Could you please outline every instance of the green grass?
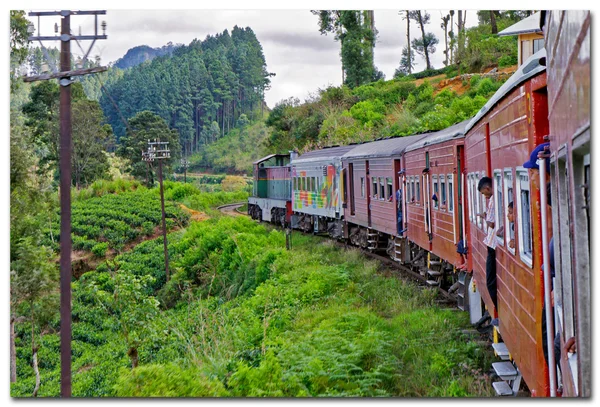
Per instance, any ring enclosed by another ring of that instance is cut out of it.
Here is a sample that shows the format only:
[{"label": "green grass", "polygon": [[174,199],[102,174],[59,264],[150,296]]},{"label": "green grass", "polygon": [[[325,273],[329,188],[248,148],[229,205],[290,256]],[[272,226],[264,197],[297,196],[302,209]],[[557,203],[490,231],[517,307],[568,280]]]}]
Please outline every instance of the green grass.
[{"label": "green grass", "polygon": [[[285,251],[285,234],[245,218],[223,216],[203,222],[194,222],[184,230],[168,235],[172,276],[167,284],[162,267],[162,243],[160,239],[146,242],[89,272],[73,283],[73,395],[78,397],[213,396],[255,397],[342,396],[414,396],[427,397],[468,396],[479,397],[492,395],[489,381],[481,372],[489,365],[489,355],[461,334],[461,330],[469,325],[467,314],[438,308],[435,304],[436,293],[384,273],[379,262],[365,259],[358,250],[340,248],[330,240],[293,232],[293,251]],[[40,351],[41,397],[53,397],[59,394],[58,320],[54,322],[54,332],[44,335]],[[35,381],[30,363],[30,327],[25,323],[17,326],[18,381],[10,387],[15,398],[30,395]],[[126,352],[131,343],[123,334],[126,326],[132,327],[128,334],[144,329],[136,344],[141,365],[132,372]],[[127,313],[117,306],[117,293],[122,296],[127,287],[138,287],[132,295],[138,300]],[[137,304],[152,304],[158,298],[158,309]]]}]

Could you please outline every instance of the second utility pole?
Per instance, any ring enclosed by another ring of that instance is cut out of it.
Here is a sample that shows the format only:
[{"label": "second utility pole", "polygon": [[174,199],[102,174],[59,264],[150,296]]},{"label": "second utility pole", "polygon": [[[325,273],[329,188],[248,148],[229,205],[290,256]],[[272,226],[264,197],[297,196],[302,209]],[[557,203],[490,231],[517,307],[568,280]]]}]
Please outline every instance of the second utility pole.
[{"label": "second utility pole", "polygon": [[[72,136],[71,113],[71,89],[69,85],[61,83],[60,90],[60,202],[61,209],[60,240],[60,305],[61,323],[60,327],[61,347],[61,397],[71,397],[71,335],[72,331],[71,298],[71,252],[72,248],[71,235],[71,144]],[[62,72],[67,72],[71,70],[70,36],[70,13],[66,12],[63,16],[61,24],[61,46],[60,63]]]}]

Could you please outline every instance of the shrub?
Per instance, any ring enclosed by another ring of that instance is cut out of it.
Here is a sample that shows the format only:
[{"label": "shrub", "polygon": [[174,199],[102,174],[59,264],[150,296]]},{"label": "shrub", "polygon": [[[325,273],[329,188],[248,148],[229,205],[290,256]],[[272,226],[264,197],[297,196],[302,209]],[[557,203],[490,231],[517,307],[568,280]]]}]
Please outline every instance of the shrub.
[{"label": "shrub", "polygon": [[108,244],[107,242],[103,242],[97,244],[93,246],[91,250],[93,254],[97,257],[104,257],[108,248]]}]

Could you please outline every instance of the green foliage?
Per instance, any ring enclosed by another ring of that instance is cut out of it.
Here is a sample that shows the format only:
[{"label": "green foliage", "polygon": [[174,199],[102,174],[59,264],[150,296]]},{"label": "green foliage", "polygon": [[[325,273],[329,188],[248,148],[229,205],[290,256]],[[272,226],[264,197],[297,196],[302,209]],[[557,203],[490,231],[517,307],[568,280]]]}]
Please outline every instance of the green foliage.
[{"label": "green foliage", "polygon": [[354,119],[359,121],[362,125],[368,128],[372,128],[380,125],[383,123],[385,111],[385,107],[382,101],[378,99],[373,99],[375,100],[364,101],[356,103],[350,110],[350,114]]},{"label": "green foliage", "polygon": [[[93,195],[89,198],[80,197],[72,202],[72,236],[74,249],[101,253],[103,245],[96,247],[99,243],[103,243],[112,249],[120,251],[129,243],[145,235],[151,234],[155,227],[161,224],[161,207],[158,189],[150,190],[142,188],[129,192],[115,193],[103,193],[107,190],[135,187],[136,183],[126,183],[113,182],[94,184],[84,196]],[[165,212],[168,228],[185,226],[189,220],[189,215],[176,205],[166,201],[165,206]],[[52,242],[52,236],[59,236],[58,212],[53,216],[56,220],[52,228],[43,227],[44,237],[44,243],[58,250],[58,242]]]},{"label": "green foliage", "polygon": [[104,257],[108,248],[108,244],[107,242],[103,242],[97,244],[93,246],[91,250],[93,254],[97,257]]},{"label": "green foliage", "polygon": [[210,379],[203,375],[200,369],[193,367],[184,367],[174,364],[165,365],[146,365],[131,371],[123,370],[115,386],[115,397],[122,397],[225,397],[229,396],[222,383],[214,379]]},{"label": "green foliage", "polygon": [[172,153],[170,159],[163,161],[163,177],[168,174],[175,163],[179,161],[180,154],[181,150],[179,142],[179,136],[177,130],[170,128],[165,120],[159,116],[149,111],[142,111],[129,120],[129,126],[126,136],[121,137],[117,155],[130,161],[130,170],[131,174],[139,179],[145,178],[148,172],[151,179],[155,179],[155,171],[157,171],[158,163],[153,163],[152,168],[148,169],[147,163],[141,160],[141,152],[148,150],[148,140],[152,141],[159,139],[164,142],[169,142],[168,147]]},{"label": "green foliage", "polygon": [[[198,152],[201,146],[216,141],[234,128],[242,113],[252,120],[260,119],[259,113],[263,108],[264,91],[269,87],[271,74],[267,71],[262,47],[251,28],[235,26],[231,31],[225,30],[217,35],[209,35],[202,41],[195,39],[188,45],[169,50],[163,55],[115,74],[113,79],[105,85],[106,90],[99,99],[118,140],[126,134],[126,128],[121,120],[120,113],[127,121],[144,111],[150,111],[162,118],[177,134],[177,144],[192,152]],[[111,95],[117,106],[117,111],[107,94]],[[171,150],[176,153],[175,145],[171,143]]]}]

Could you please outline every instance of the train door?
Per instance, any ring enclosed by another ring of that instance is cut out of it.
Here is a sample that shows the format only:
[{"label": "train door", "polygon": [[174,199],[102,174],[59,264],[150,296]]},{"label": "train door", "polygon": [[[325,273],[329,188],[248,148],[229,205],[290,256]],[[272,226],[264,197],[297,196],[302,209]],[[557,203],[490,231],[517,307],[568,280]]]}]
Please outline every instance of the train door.
[{"label": "train door", "polygon": [[[370,176],[369,166],[369,162],[367,159],[365,162],[365,170],[367,177],[371,182],[367,182],[367,213],[368,227],[371,227],[371,194],[377,194],[377,183],[376,179]],[[370,189],[372,185],[372,190]]]},{"label": "train door", "polygon": [[350,211],[352,216],[356,215],[355,214],[355,197],[354,176],[354,167],[353,163],[349,163],[348,172],[349,181],[350,201]]},{"label": "train door", "polygon": [[400,160],[396,159],[394,162],[394,173],[395,175],[394,180],[393,201],[396,202],[396,208],[397,232],[399,235],[403,228],[402,224],[403,220],[403,215],[402,198],[404,191],[399,194],[395,191],[401,191],[402,187],[401,179],[399,174],[400,170]]},{"label": "train door", "polygon": [[465,210],[463,200],[463,169],[464,147],[465,146],[459,145],[456,150],[457,164],[455,179],[455,181],[457,193],[455,198],[454,198],[457,215],[457,222],[458,224],[457,229],[458,233],[455,236],[455,242],[462,240],[463,242],[463,247],[466,248],[465,229],[465,225],[464,221],[465,217],[463,210]]}]

